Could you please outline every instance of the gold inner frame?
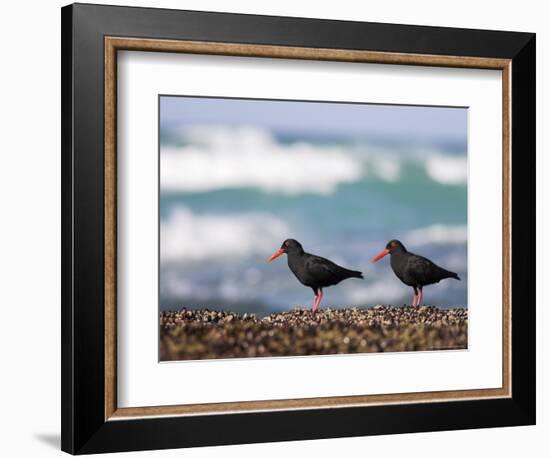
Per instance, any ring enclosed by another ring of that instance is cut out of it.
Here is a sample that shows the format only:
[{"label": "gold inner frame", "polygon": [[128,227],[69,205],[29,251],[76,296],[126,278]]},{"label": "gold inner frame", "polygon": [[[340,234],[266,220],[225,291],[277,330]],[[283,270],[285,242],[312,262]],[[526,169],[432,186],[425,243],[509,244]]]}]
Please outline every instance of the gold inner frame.
[{"label": "gold inner frame", "polygon": [[[105,389],[104,404],[105,420],[131,419],[155,416],[172,416],[241,413],[262,411],[330,408],[403,403],[415,403],[468,400],[511,397],[511,229],[511,60],[490,58],[412,54],[350,50],[188,41],[113,37],[104,37],[104,72],[104,136],[104,166],[105,264],[104,268],[105,318]],[[117,329],[116,298],[117,284],[116,277],[117,217],[117,54],[118,50],[254,57],[368,63],[453,67],[501,70],[502,74],[502,220],[503,238],[502,251],[503,261],[502,270],[503,280],[502,301],[503,313],[502,342],[502,388],[402,393],[398,394],[364,395],[275,400],[119,408],[117,404]]]}]

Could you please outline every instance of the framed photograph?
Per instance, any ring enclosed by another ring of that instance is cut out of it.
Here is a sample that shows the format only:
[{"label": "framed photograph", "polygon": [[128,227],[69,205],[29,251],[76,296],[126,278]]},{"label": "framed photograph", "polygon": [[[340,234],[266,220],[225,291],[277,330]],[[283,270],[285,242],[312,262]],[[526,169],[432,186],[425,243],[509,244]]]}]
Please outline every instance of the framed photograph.
[{"label": "framed photograph", "polygon": [[535,257],[535,187],[535,34],[78,4],[62,8],[62,449],[76,454],[535,424]]}]

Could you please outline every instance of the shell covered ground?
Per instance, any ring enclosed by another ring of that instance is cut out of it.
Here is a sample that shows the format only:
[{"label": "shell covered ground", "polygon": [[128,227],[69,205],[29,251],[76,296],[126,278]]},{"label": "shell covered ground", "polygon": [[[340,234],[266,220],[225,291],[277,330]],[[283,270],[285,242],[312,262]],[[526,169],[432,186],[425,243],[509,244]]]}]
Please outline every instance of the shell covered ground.
[{"label": "shell covered ground", "polygon": [[441,309],[429,306],[413,307],[406,306],[398,307],[378,305],[370,308],[322,309],[313,314],[310,310],[295,309],[291,311],[272,314],[264,318],[257,318],[253,315],[204,309],[196,310],[165,311],[160,313],[160,361],[256,357],[294,356],[385,352],[449,350],[467,348],[468,323],[467,308]]}]

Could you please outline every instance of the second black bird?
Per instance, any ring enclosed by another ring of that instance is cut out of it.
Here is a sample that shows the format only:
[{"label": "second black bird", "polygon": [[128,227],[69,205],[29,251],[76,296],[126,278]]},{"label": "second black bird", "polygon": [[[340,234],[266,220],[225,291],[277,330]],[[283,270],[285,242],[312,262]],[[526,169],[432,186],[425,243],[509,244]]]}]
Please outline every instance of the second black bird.
[{"label": "second black bird", "polygon": [[283,243],[278,251],[268,259],[268,263],[285,253],[287,254],[289,268],[303,285],[310,287],[313,291],[315,296],[313,307],[313,312],[317,311],[323,296],[323,288],[335,285],[344,280],[350,278],[363,278],[362,272],[358,271],[350,270],[340,266],[325,258],[311,254],[305,252],[301,244],[297,241],[293,239],[287,239]]},{"label": "second black bird", "polygon": [[374,263],[390,253],[390,262],[392,269],[397,277],[405,284],[412,287],[414,292],[412,307],[417,306],[421,304],[423,296],[422,290],[424,286],[436,283],[444,279],[449,278],[460,280],[459,276],[455,273],[438,266],[427,258],[409,252],[399,240],[391,240],[383,251],[378,254],[371,262]]}]

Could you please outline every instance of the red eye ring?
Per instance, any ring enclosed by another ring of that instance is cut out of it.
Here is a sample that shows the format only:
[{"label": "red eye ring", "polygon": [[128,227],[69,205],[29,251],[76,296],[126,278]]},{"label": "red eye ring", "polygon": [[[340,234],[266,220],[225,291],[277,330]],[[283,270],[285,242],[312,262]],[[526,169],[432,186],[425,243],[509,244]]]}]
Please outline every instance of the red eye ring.
[{"label": "red eye ring", "polygon": [[287,246],[289,246],[289,242],[287,242],[289,241],[285,242],[285,246],[289,247]]}]

